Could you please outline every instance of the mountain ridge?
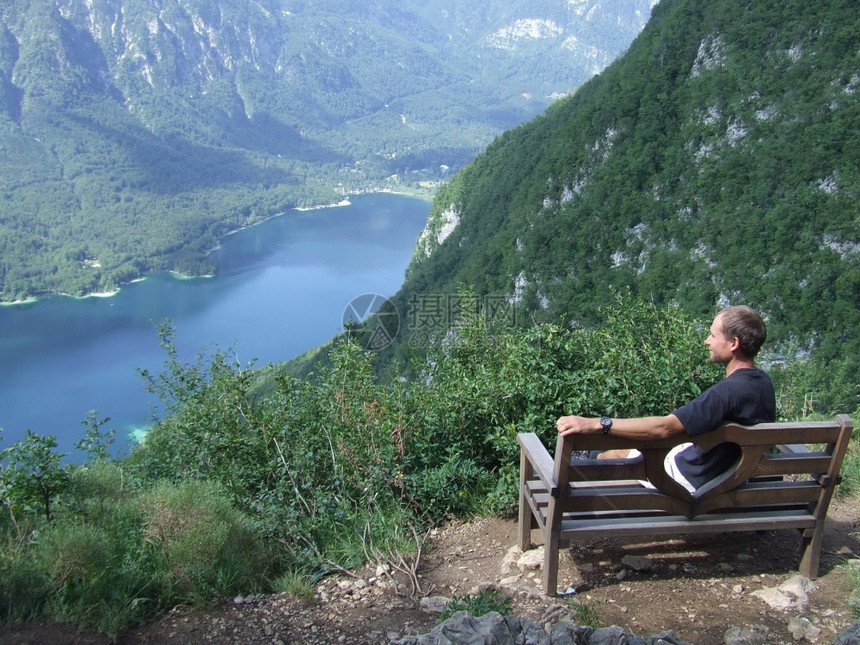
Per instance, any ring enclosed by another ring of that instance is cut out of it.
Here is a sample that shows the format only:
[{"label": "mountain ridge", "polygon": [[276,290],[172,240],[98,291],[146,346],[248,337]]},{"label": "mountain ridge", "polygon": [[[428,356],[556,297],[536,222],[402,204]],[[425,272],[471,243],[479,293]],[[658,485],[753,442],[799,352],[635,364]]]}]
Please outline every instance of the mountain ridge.
[{"label": "mountain ridge", "polygon": [[[6,301],[49,292],[83,293],[105,291],[147,273],[169,270],[187,274],[209,274],[215,269],[206,255],[219,236],[293,207],[332,202],[349,191],[439,181],[469,161],[503,130],[528,119],[612,60],[645,24],[651,0],[600,0],[485,3],[479,8],[456,0],[398,3],[388,0],[360,5],[340,1],[265,0],[245,6],[196,0],[62,0],[34,3],[12,0],[0,8],[0,235],[0,297]],[[581,43],[579,52],[559,46],[567,39]],[[501,33],[508,39],[494,46],[491,36]],[[546,26],[544,31],[525,28],[532,23]]]},{"label": "mountain ridge", "polygon": [[857,36],[860,28],[848,2],[820,5],[766,2],[751,4],[729,0],[704,6],[687,0],[665,0],[654,8],[652,19],[623,56],[592,80],[533,120],[504,133],[438,193],[402,289],[391,301],[401,311],[417,293],[454,293],[464,284],[481,296],[499,296],[517,308],[517,320],[592,324],[614,289],[660,304],[676,304],[705,318],[725,304],[746,302],[765,312],[774,338],[803,350],[818,348],[831,358],[846,357],[857,344],[860,292],[860,249],[856,201],[860,180]]}]

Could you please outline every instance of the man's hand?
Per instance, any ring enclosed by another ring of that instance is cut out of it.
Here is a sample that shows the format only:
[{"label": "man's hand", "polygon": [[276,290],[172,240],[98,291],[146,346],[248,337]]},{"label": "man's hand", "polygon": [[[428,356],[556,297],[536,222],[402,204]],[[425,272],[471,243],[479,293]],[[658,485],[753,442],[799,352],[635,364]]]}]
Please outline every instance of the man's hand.
[{"label": "man's hand", "polygon": [[598,433],[602,431],[602,427],[599,418],[589,418],[572,415],[560,417],[557,422],[557,430],[560,435],[565,436],[571,434],[585,434]]}]

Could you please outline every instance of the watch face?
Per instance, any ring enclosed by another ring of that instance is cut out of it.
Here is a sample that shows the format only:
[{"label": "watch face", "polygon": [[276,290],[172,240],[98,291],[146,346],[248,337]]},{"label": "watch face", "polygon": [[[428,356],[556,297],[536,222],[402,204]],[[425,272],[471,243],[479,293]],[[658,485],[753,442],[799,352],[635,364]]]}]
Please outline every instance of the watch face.
[{"label": "watch face", "polygon": [[602,427],[603,433],[608,433],[612,425],[612,420],[607,417],[602,417],[600,421]]}]

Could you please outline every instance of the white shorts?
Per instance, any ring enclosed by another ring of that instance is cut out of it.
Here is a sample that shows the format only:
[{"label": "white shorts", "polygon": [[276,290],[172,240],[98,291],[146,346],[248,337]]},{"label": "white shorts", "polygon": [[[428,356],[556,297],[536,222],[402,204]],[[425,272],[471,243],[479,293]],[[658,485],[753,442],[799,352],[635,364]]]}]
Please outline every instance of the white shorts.
[{"label": "white shorts", "polygon": [[[664,461],[664,468],[667,473],[673,480],[682,485],[685,489],[691,493],[695,492],[695,488],[685,477],[678,468],[675,459],[678,454],[693,444],[689,443],[682,443],[670,450]],[[640,451],[634,449],[629,452],[628,458],[632,458],[641,455]],[[650,488],[656,488],[651,482],[644,480],[640,480],[643,486]]]}]

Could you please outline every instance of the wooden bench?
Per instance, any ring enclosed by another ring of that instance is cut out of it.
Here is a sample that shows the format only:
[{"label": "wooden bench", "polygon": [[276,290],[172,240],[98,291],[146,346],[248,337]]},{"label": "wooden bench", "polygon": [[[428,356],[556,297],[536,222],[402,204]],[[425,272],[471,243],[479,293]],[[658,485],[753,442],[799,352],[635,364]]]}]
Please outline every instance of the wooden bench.
[{"label": "wooden bench", "polygon": [[[519,518],[520,546],[524,551],[531,548],[531,531],[539,528],[545,545],[543,584],[546,595],[557,593],[559,547],[574,540],[623,535],[666,535],[783,529],[798,529],[803,536],[799,573],[810,578],[817,577],[825,517],[854,425],[849,416],[841,415],[832,421],[818,422],[767,423],[747,427],[731,424],[691,439],[706,450],[725,441],[739,445],[743,453],[735,467],[691,494],[667,475],[664,469],[664,457],[673,446],[692,440],[684,433],[670,439],[634,442],[611,435],[593,434],[558,437],[554,460],[535,433],[518,434],[521,451]],[[637,448],[643,454],[632,459],[570,459],[573,451]],[[644,486],[641,481],[648,480],[655,488]]]}]

